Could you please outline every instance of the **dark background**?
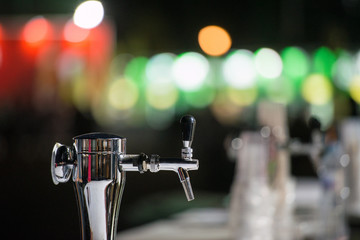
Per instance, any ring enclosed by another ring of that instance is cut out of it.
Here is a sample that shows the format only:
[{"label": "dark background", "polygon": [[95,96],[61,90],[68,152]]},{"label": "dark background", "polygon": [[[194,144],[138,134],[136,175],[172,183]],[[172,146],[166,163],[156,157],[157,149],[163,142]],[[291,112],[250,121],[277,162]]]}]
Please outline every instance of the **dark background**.
[{"label": "dark background", "polygon": [[[291,45],[300,45],[310,50],[323,45],[333,49],[341,47],[349,49],[359,48],[360,34],[358,27],[360,16],[360,1],[354,0],[310,1],[312,0],[276,1],[250,0],[244,1],[162,1],[127,1],[109,0],[103,2],[107,16],[114,21],[116,29],[117,45],[116,51],[149,56],[154,53],[165,52],[201,51],[196,41],[198,32],[204,26],[214,24],[222,26],[229,31],[233,41],[233,48],[244,48],[271,47],[275,49]],[[36,112],[30,103],[9,102],[1,104],[0,113],[0,175],[1,189],[0,200],[1,216],[4,223],[0,226],[2,239],[23,239],[29,237],[40,239],[79,239],[80,232],[74,193],[71,183],[53,186],[50,173],[50,157],[54,142],[60,142],[71,146],[73,136],[89,132],[100,131],[110,132],[127,137],[127,153],[154,153],[164,156],[176,156],[180,155],[181,141],[178,121],[174,121],[167,130],[154,130],[147,126],[132,128],[104,129],[97,125],[90,115],[78,112],[75,108],[69,107],[63,112],[58,111],[42,113]],[[215,119],[209,109],[199,110],[190,109],[189,113],[197,118],[197,127],[193,146],[194,156],[200,160],[200,169],[190,173],[196,201],[187,202],[176,174],[162,172],[155,174],[128,173],[126,186],[121,206],[118,229],[122,230],[164,217],[191,207],[227,206],[228,195],[233,177],[234,163],[227,157],[225,144],[226,137],[239,135],[240,130],[256,126],[248,126],[241,123],[237,126],[224,126]],[[0,0],[0,17],[24,15],[51,14],[71,14],[80,1],[69,1],[40,0],[34,1],[16,0],[8,1]],[[308,142],[310,134],[305,123],[304,115],[289,117],[290,135]],[[307,157],[302,159],[292,158],[292,175],[316,177]]]},{"label": "dark background", "polygon": [[[283,0],[269,1],[258,0],[252,1],[231,1],[227,0],[219,1],[192,1],[188,0],[175,2],[162,0],[158,1],[124,1],[108,0],[103,2],[107,16],[113,19],[116,25],[118,41],[129,47],[133,44],[132,41],[144,41],[143,49],[131,49],[138,52],[149,51],[158,52],[191,50],[199,49],[196,39],[199,30],[204,26],[213,24],[221,26],[228,30],[233,40],[233,48],[248,46],[269,46],[274,47],[278,46],[299,45],[308,47],[322,45],[335,48],[340,47],[357,47],[360,37],[360,31],[358,31],[358,22],[360,18],[360,2],[356,0],[336,0],[324,1],[296,0],[291,2]],[[7,15],[40,14],[71,14],[75,8],[81,1],[23,0],[6,1],[0,0],[0,13],[3,17]]]}]

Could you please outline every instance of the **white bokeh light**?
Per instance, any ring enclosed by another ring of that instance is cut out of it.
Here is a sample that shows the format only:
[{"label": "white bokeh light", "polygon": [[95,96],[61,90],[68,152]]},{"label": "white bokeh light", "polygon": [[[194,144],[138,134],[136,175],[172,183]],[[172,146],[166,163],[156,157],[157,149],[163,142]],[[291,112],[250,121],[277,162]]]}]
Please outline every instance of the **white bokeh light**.
[{"label": "white bokeh light", "polygon": [[146,75],[150,82],[166,81],[168,82],[172,80],[172,73],[171,71],[172,67],[175,57],[175,55],[170,53],[160,53],[162,54],[153,55],[155,56],[151,57],[146,66]]},{"label": "white bokeh light", "polygon": [[280,56],[275,50],[268,48],[261,48],[255,55],[255,66],[258,73],[260,75],[265,78],[272,79],[279,77],[281,74],[283,69],[283,65],[282,60]]},{"label": "white bokeh light", "polygon": [[245,50],[237,50],[228,56],[224,62],[222,70],[225,81],[231,86],[235,88],[242,89],[250,88],[254,86],[256,82],[256,73],[255,66],[253,62],[253,55],[251,51]]},{"label": "white bokeh light", "polygon": [[355,75],[356,71],[356,60],[358,59],[355,59],[355,64],[353,64],[354,60],[354,59],[350,53],[346,52],[341,52],[338,57],[338,58],[333,67],[333,72],[332,70],[333,76],[333,81],[336,86],[341,89],[345,91],[347,91],[350,85],[353,76]]},{"label": "white bokeh light", "polygon": [[355,67],[356,74],[360,74],[360,49],[355,55],[354,57]]},{"label": "white bokeh light", "polygon": [[188,52],[178,57],[175,61],[173,65],[172,72],[175,79],[176,85],[180,88],[186,91],[191,91],[198,90],[204,83],[209,72],[209,63],[207,59],[202,55],[198,53],[194,52]]},{"label": "white bokeh light", "polygon": [[89,29],[93,28],[97,26],[102,22],[104,15],[104,9],[102,3],[99,1],[94,0],[90,0],[82,3],[77,7],[74,13],[73,20],[75,24],[76,25],[82,28]]}]

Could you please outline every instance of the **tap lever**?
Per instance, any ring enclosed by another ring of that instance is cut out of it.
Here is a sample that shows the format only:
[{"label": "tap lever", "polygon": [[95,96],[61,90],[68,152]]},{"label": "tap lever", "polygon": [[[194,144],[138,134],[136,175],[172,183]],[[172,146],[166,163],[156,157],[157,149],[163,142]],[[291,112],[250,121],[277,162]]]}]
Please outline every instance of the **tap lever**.
[{"label": "tap lever", "polygon": [[182,140],[185,148],[186,147],[191,147],[192,142],[193,140],[196,122],[195,118],[193,116],[189,115],[186,115],[181,118],[180,122],[182,133]]},{"label": "tap lever", "polygon": [[195,199],[192,188],[189,175],[187,171],[182,168],[178,168],[178,175],[181,183],[184,189],[184,191],[188,201],[191,201]]},{"label": "tap lever", "polygon": [[198,170],[198,161],[192,159],[192,154],[193,150],[191,147],[194,135],[195,128],[196,124],[196,121],[194,117],[190,115],[184,115],[180,120],[182,135],[183,147],[181,151],[181,156],[184,161],[183,163],[190,163],[196,167],[188,167],[184,168],[179,166],[177,172],[179,177],[188,201],[194,200],[194,196],[188,172],[188,170]]}]

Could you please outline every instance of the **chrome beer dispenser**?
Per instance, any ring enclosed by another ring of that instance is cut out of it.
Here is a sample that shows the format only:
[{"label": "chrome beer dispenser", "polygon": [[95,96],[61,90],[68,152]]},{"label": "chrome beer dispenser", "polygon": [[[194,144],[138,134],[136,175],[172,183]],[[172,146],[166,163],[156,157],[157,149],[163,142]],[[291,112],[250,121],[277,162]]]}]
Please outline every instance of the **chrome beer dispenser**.
[{"label": "chrome beer dispenser", "polygon": [[53,149],[51,161],[51,171],[54,184],[69,182],[71,175],[75,188],[79,211],[81,228],[82,240],[114,240],[116,234],[119,210],[121,200],[124,188],[126,171],[137,171],[141,173],[148,171],[153,172],[157,172],[161,170],[172,171],[177,173],[184,189],[188,201],[194,200],[194,197],[188,173],[189,170],[197,170],[199,166],[198,160],[192,158],[192,150],[191,146],[196,122],[194,116],[186,115],[181,118],[180,122],[182,134],[183,147],[181,153],[181,158],[164,158],[157,155],[147,155],[143,153],[137,154],[126,154],[126,138],[120,137],[116,135],[101,133],[93,133],[81,135],[73,138],[73,146],[67,146],[56,143]]}]

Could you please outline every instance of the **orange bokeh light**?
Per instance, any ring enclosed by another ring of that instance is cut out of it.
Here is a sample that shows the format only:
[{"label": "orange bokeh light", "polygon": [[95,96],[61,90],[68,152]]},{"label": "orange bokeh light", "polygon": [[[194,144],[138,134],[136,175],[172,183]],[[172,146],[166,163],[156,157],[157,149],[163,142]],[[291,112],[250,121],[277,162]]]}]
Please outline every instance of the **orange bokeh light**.
[{"label": "orange bokeh light", "polygon": [[23,36],[25,41],[30,44],[39,44],[43,42],[44,40],[49,39],[50,35],[50,23],[43,17],[41,15],[30,20],[25,26],[23,32]]},{"label": "orange bokeh light", "polygon": [[230,49],[232,42],[231,38],[227,31],[221,27],[213,25],[209,26],[208,26],[201,29],[198,35],[198,41],[201,48],[205,53],[211,56],[220,56],[224,54]]}]

